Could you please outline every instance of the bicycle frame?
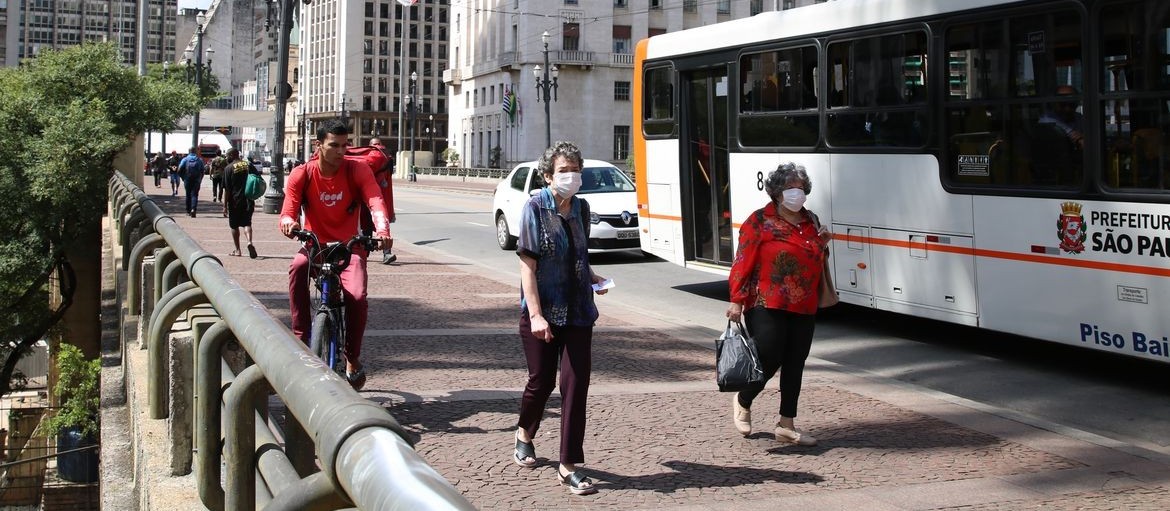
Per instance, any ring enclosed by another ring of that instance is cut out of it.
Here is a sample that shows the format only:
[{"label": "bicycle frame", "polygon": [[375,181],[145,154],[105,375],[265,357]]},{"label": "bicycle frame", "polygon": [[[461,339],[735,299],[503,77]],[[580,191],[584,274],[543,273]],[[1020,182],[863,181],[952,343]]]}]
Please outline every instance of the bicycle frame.
[{"label": "bicycle frame", "polygon": [[346,377],[345,356],[346,323],[345,310],[345,303],[340,275],[349,263],[354,245],[359,244],[367,247],[372,240],[368,237],[359,235],[344,243],[332,242],[322,246],[313,232],[299,229],[292,234],[305,243],[312,277],[318,292],[317,297],[318,304],[315,312],[310,334],[310,349],[331,369],[342,376]]}]

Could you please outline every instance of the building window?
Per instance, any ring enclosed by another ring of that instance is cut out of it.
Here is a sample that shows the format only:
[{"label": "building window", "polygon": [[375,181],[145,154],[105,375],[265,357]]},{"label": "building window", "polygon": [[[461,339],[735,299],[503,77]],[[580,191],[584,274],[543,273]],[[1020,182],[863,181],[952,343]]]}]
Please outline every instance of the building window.
[{"label": "building window", "polygon": [[762,0],[751,0],[750,2],[749,11],[751,16],[754,16],[762,12]]},{"label": "building window", "polygon": [[629,155],[630,137],[630,126],[614,125],[613,152],[613,160],[618,161],[623,161],[627,159]]},{"label": "building window", "polygon": [[630,101],[630,81],[616,81],[614,84],[614,100],[619,101]]},{"label": "building window", "polygon": [[365,16],[370,18],[374,17],[375,13],[375,8],[373,2],[365,2],[364,6]]},{"label": "building window", "polygon": [[614,0],[614,7],[617,8],[627,8],[628,6],[627,0]]},{"label": "building window", "polygon": [[717,5],[717,14],[730,14],[730,0],[718,0]]},{"label": "building window", "polygon": [[683,0],[683,6],[684,12],[691,13],[697,13],[697,0]]},{"label": "building window", "polygon": [[631,53],[631,27],[626,25],[614,25],[612,30],[613,38],[613,53],[618,54],[627,54]]},{"label": "building window", "polygon": [[[654,10],[660,10],[662,7],[662,0],[650,0],[649,5],[649,9]],[[756,0],[754,1],[758,1],[760,0]]]},{"label": "building window", "polygon": [[579,24],[575,23],[563,23],[562,50],[569,51],[575,51],[579,50],[579,36],[580,32],[579,28]]}]

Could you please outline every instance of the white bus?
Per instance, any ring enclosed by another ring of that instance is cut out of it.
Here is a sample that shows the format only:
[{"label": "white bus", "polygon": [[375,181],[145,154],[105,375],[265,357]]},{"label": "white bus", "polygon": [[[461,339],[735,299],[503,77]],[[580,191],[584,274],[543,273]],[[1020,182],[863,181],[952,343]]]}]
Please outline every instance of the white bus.
[{"label": "white bus", "polygon": [[633,144],[642,249],[677,264],[726,273],[733,260],[740,222],[768,201],[762,179],[781,163],[793,161],[807,168],[813,184],[807,205],[832,229],[831,269],[843,302],[1166,362],[1170,361],[1170,4],[1162,0],[1009,1],[1005,0],[841,0],[659,35],[638,42],[635,55]]}]

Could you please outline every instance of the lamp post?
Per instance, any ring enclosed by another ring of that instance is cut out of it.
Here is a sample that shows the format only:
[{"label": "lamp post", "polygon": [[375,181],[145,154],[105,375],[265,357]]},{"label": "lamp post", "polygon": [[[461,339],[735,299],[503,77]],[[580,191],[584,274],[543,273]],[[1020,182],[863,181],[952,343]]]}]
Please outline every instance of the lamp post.
[{"label": "lamp post", "polygon": [[[203,63],[203,38],[206,21],[205,13],[199,13],[196,17],[196,43],[194,53],[195,62],[193,68],[190,64],[192,56],[190,51],[185,52],[188,65],[187,70],[189,82],[193,81],[197,88],[198,94],[202,101],[203,95],[203,83],[204,73],[210,73],[212,49],[207,49],[207,64]],[[192,147],[197,147],[200,115],[198,111],[193,115],[192,128]],[[204,105],[200,102],[200,109]]]},{"label": "lamp post", "polygon": [[409,94],[406,99],[410,117],[410,126],[409,130],[410,140],[410,166],[408,169],[408,175],[409,181],[417,181],[416,167],[415,162],[415,113],[417,110],[417,97],[415,97],[417,73],[412,71],[410,77]]},{"label": "lamp post", "polygon": [[543,95],[545,119],[546,123],[546,148],[551,146],[551,130],[550,101],[557,101],[557,96],[556,92],[558,87],[557,80],[559,71],[554,65],[550,68],[548,52],[549,33],[546,30],[541,37],[543,44],[544,68],[542,69],[540,65],[535,66],[534,73],[536,79],[537,97],[538,102],[541,101]]},{"label": "lamp post", "polygon": [[434,125],[434,115],[429,113],[428,118],[428,127],[427,129],[429,141],[429,151],[432,156],[432,162],[435,159],[434,154],[434,134],[435,130]]},{"label": "lamp post", "polygon": [[[166,147],[167,131],[163,129],[162,134],[161,148],[160,152],[165,155],[166,153]],[[163,62],[164,81],[168,80],[168,73],[170,64],[168,60]]]}]

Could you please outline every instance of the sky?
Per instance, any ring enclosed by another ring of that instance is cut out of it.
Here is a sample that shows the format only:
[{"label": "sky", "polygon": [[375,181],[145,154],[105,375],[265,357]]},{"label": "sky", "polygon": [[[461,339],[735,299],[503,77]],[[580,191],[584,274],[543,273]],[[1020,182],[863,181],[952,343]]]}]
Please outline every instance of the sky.
[{"label": "sky", "polygon": [[206,9],[211,5],[212,0],[177,0],[178,8],[189,8]]}]

